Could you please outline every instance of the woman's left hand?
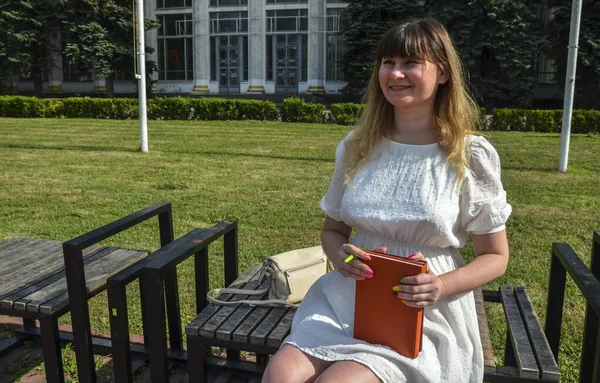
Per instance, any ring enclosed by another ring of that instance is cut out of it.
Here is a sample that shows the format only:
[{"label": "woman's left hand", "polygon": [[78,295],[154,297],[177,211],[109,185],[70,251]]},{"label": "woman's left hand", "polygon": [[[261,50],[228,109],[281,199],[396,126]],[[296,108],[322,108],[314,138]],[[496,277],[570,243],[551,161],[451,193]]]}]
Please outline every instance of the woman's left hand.
[{"label": "woman's left hand", "polygon": [[[430,271],[426,274],[421,274],[403,278],[400,284],[393,286],[393,290],[396,296],[405,304],[411,307],[422,308],[431,305],[435,303],[444,297],[444,284],[443,280]],[[424,256],[419,251],[410,259],[421,260],[425,260]]]}]

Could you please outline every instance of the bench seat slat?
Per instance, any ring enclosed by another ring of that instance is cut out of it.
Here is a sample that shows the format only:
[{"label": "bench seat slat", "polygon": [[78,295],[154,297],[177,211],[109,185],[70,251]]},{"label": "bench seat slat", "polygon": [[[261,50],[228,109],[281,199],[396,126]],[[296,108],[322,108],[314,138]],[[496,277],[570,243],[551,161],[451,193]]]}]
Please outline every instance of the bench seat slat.
[{"label": "bench seat slat", "polygon": [[261,322],[259,326],[254,330],[250,336],[250,343],[254,344],[263,345],[267,345],[267,337],[271,332],[277,325],[287,312],[290,308],[282,307],[274,307],[271,311]]},{"label": "bench seat slat", "polygon": [[255,307],[254,309],[246,319],[235,331],[233,335],[233,341],[238,342],[250,343],[250,335],[260,323],[268,314],[272,309],[269,307]]},{"label": "bench seat slat", "polygon": [[558,382],[560,377],[560,372],[550,347],[537,316],[534,311],[532,304],[525,288],[519,286],[514,289],[516,300],[521,312],[527,332],[531,341],[533,350],[539,366],[541,370],[540,373],[540,378],[546,381]]},{"label": "bench seat slat", "polygon": [[514,346],[514,352],[521,377],[535,379],[539,379],[539,370],[528,337],[514,294],[513,288],[509,286],[501,286],[500,291],[504,310],[508,325],[508,329],[509,335]]},{"label": "bench seat slat", "polygon": [[[42,294],[47,287],[65,278],[64,268],[53,273],[49,273],[50,276],[44,279],[30,283],[27,287],[19,290],[9,296],[5,297],[0,303],[1,307],[10,308],[17,310],[26,310],[27,303],[31,301],[36,294]],[[111,250],[110,248],[102,247],[95,251],[84,254],[84,265],[88,264],[93,259],[103,255]],[[40,270],[27,270],[23,272],[26,279],[31,274],[37,274]]]},{"label": "bench seat slat", "polygon": [[294,316],[296,312],[296,308],[290,308],[283,318],[281,320],[269,335],[267,341],[267,345],[274,347],[280,347],[285,337],[289,334]]},{"label": "bench seat slat", "polygon": [[[88,297],[92,297],[102,290],[106,284],[106,280],[114,274],[148,255],[148,251],[143,251],[128,249],[116,249],[116,250],[90,263],[91,265],[84,267]],[[40,312],[47,314],[52,314],[67,307],[68,305],[68,293],[66,290],[66,278],[64,284],[65,289],[63,293],[51,300],[41,303],[39,307]],[[30,305],[28,303],[28,311]]]},{"label": "bench seat slat", "polygon": [[[242,324],[251,313],[254,309],[254,307],[247,305],[239,305],[235,311],[221,326],[216,332],[216,338],[222,340],[228,341],[232,339],[234,331]],[[269,280],[265,280],[259,287],[259,289],[266,288],[269,284]],[[265,298],[267,296],[267,292],[261,296],[256,295],[251,298],[260,300]]]},{"label": "bench seat slat", "polygon": [[[206,322],[202,325],[198,332],[200,336],[207,338],[215,338],[216,332],[224,322],[228,320],[231,315],[236,311],[239,306],[223,306]],[[258,284],[261,273],[255,273],[244,287],[244,289],[251,290],[255,290]],[[235,294],[230,300],[230,302],[248,299],[256,299],[256,297],[242,294]],[[249,275],[243,277],[247,278]]]},{"label": "bench seat slat", "polygon": [[[186,335],[197,336],[199,331],[203,324],[211,318],[222,306],[212,304],[208,304],[186,327]],[[260,271],[261,264],[253,264],[249,270],[238,277],[231,285],[226,287],[239,289],[244,287],[251,277]],[[231,294],[220,294],[218,299],[228,301],[234,296]]]},{"label": "bench seat slat", "polygon": [[483,350],[484,360],[484,368],[488,368],[495,369],[495,363],[491,339],[489,329],[485,308],[483,292],[481,288],[474,289],[474,294],[479,330]]}]

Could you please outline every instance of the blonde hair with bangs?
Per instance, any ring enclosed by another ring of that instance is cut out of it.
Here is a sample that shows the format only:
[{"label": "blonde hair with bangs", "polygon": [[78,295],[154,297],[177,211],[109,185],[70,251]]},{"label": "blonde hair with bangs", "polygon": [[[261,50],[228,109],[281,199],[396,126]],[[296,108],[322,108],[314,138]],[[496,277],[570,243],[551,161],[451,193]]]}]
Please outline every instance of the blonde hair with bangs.
[{"label": "blonde hair with bangs", "polygon": [[382,59],[386,57],[399,57],[411,59],[424,59],[437,65],[448,78],[447,82],[438,86],[434,109],[434,117],[437,133],[437,143],[448,156],[448,160],[457,170],[457,182],[463,178],[467,170],[470,153],[466,136],[473,134],[479,121],[479,111],[477,105],[467,92],[463,74],[463,68],[457,53],[449,36],[442,24],[432,19],[415,19],[398,24],[388,30],[382,37],[378,45],[375,64],[369,83],[365,99],[365,107],[353,133],[346,143],[345,178],[346,183],[354,175],[366,159],[368,154],[377,144],[382,137],[390,138],[394,123],[394,107],[386,99],[380,87],[378,74]]}]

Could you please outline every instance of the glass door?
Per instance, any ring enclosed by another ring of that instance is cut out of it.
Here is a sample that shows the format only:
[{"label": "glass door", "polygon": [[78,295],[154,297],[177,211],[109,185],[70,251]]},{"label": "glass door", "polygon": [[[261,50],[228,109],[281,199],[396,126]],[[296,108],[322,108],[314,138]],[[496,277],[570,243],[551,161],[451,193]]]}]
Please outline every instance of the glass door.
[{"label": "glass door", "polygon": [[276,92],[289,93],[296,93],[298,89],[299,73],[301,73],[300,63],[302,62],[300,55],[301,50],[299,49],[301,45],[302,35],[284,34],[286,35],[276,35],[274,41],[275,62],[276,82]]},{"label": "glass door", "polygon": [[217,66],[217,70],[219,81],[219,93],[240,93],[241,69],[242,45],[241,43],[242,37],[238,36],[221,36],[216,40],[218,56]]}]

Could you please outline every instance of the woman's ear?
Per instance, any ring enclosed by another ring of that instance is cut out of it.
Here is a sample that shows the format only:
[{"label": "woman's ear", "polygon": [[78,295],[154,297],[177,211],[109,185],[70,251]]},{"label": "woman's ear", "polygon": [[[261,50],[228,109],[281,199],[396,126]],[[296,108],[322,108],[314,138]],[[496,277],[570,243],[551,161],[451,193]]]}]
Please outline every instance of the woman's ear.
[{"label": "woman's ear", "polygon": [[439,71],[438,78],[438,84],[445,84],[448,80],[449,78],[448,73],[440,69]]}]

